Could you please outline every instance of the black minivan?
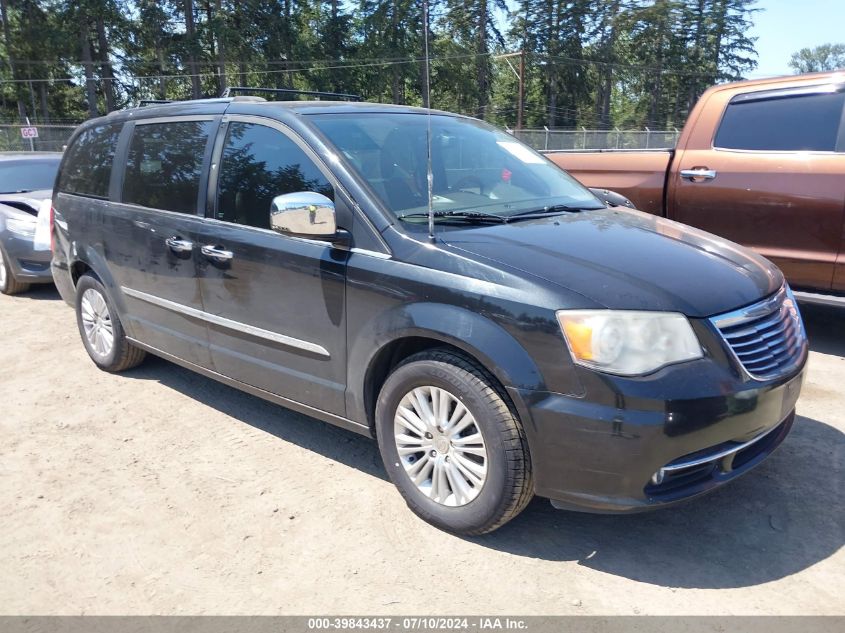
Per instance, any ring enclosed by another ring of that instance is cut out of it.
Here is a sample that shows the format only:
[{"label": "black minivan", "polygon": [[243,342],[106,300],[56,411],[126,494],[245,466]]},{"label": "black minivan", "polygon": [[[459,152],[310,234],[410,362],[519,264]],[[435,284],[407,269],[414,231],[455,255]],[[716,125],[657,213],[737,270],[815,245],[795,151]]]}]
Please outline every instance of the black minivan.
[{"label": "black minivan", "polygon": [[409,107],[320,101],[272,102],[250,96],[156,105],[114,113],[81,125],[65,152],[53,198],[54,276],[63,298],[75,307],[83,345],[99,368],[117,372],[137,365],[148,352],[310,416],[377,438],[387,472],[413,511],[438,527],[464,535],[491,532],[518,514],[535,494],[550,498],[555,507],[596,512],[626,512],[669,505],[713,489],[753,468],[772,452],[791,430],[808,352],[799,309],[779,269],[749,250],[692,228],[630,209],[608,206],[541,155],[505,133],[472,118]]}]

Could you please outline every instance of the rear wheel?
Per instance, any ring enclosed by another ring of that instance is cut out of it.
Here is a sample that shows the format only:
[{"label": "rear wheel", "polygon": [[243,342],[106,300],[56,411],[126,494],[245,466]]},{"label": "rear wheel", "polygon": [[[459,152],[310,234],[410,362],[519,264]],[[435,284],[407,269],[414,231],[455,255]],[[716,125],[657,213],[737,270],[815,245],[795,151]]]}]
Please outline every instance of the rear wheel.
[{"label": "rear wheel", "polygon": [[27,283],[18,282],[15,278],[2,250],[0,248],[0,293],[8,295],[15,295],[27,291],[31,285]]},{"label": "rear wheel", "polygon": [[422,518],[438,527],[455,533],[471,535],[493,531],[516,516],[532,498],[533,485],[530,458],[521,424],[506,403],[505,397],[492,378],[468,359],[449,350],[435,350],[413,355],[393,371],[383,386],[377,403],[376,418],[379,447],[388,473],[411,509]]},{"label": "rear wheel", "polygon": [[136,366],[144,360],[146,352],[136,347],[129,342],[103,285],[93,275],[85,274],[79,280],[76,291],[76,310],[78,326],[83,343],[91,359],[103,370],[113,372],[120,372]]}]

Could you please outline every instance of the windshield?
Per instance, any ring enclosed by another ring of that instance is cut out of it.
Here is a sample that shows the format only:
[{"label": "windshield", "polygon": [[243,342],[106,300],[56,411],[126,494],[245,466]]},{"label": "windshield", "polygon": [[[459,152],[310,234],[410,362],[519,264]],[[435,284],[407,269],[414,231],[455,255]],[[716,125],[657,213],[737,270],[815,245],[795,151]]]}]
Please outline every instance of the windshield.
[{"label": "windshield", "polygon": [[54,183],[60,159],[55,157],[54,159],[41,159],[37,160],[29,159],[14,161],[0,161],[0,193],[8,193],[25,192],[53,188]]},{"label": "windshield", "polygon": [[[444,115],[431,114],[431,143],[434,211],[439,214],[473,212],[506,216],[535,211],[558,205],[574,209],[604,208],[592,193],[541,155],[507,134],[479,121]],[[309,115],[314,124],[347,160],[380,199],[384,207],[398,217],[427,212],[427,115],[411,113],[344,113]]]}]

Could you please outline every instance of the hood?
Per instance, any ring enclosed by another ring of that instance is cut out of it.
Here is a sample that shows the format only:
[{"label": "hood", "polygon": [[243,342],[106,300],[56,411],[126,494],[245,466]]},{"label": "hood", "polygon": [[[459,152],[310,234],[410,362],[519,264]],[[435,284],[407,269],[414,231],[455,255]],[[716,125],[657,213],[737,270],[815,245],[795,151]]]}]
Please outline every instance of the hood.
[{"label": "hood", "polygon": [[52,197],[52,190],[47,189],[45,190],[36,190],[23,193],[16,193],[0,194],[0,203],[30,214],[31,215],[37,215],[42,201]]},{"label": "hood", "polygon": [[776,291],[783,283],[782,273],[766,259],[739,245],[691,227],[642,212],[617,208],[564,214],[506,224],[442,232],[441,237],[450,247],[545,280],[584,296],[609,309],[676,311],[692,317],[705,317],[729,311],[752,303]]}]

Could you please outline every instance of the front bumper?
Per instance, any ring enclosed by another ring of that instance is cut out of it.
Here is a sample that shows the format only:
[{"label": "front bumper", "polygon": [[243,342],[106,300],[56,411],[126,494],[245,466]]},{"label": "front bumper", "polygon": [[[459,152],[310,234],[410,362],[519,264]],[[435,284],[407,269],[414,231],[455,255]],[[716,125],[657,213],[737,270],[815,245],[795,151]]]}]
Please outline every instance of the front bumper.
[{"label": "front bumper", "polygon": [[31,238],[20,237],[7,233],[3,243],[7,261],[15,278],[19,281],[29,283],[52,283],[53,279],[50,268],[51,254],[50,250],[35,250]]},{"label": "front bumper", "polygon": [[537,494],[551,499],[554,507],[601,513],[635,512],[670,505],[707,492],[747,472],[771,454],[787,436],[794,421],[794,410],[804,377],[804,360],[797,371],[786,377],[764,383],[747,379],[708,359],[665,368],[652,377],[635,380],[596,374],[586,375],[588,397],[579,398],[555,393],[508,389],[522,412],[531,453]]}]

